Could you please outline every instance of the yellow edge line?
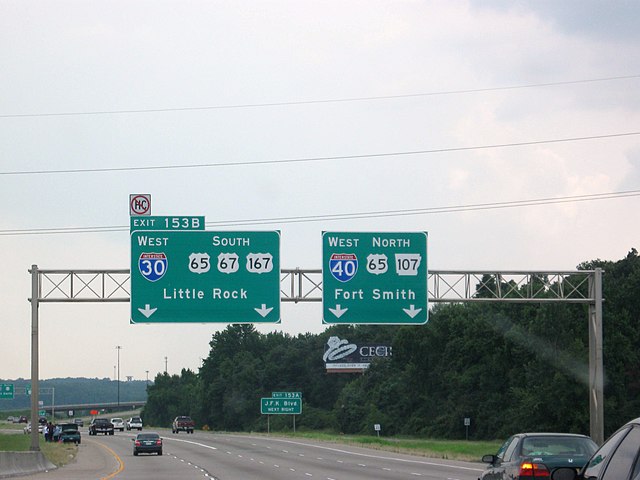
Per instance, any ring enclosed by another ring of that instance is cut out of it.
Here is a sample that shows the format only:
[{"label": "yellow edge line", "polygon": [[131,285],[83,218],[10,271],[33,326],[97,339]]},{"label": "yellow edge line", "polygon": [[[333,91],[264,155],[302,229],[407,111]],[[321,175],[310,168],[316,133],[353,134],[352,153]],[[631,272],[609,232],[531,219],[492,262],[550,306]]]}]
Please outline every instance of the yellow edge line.
[{"label": "yellow edge line", "polygon": [[108,480],[114,477],[123,471],[125,467],[124,463],[118,455],[110,448],[103,444],[94,441],[94,443],[98,445],[106,450],[114,456],[119,465],[118,469],[107,476],[100,479],[101,480]]}]

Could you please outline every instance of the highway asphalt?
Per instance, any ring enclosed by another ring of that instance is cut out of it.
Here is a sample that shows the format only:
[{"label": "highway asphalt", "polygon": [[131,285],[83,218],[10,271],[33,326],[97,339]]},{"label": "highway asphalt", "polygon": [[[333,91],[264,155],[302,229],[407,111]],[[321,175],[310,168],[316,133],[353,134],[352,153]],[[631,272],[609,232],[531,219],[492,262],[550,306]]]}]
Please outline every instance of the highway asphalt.
[{"label": "highway asphalt", "polygon": [[84,436],[76,462],[56,470],[19,478],[38,480],[85,480],[92,479],[141,480],[151,479],[158,480],[191,479],[246,480],[250,479],[361,480],[383,479],[388,480],[428,479],[433,480],[476,480],[483,469],[483,464],[434,459],[328,443],[267,436],[236,435],[199,432],[192,434],[172,434],[170,430],[156,430],[164,439],[163,456],[151,455],[132,456],[134,433],[124,432],[109,436]]}]

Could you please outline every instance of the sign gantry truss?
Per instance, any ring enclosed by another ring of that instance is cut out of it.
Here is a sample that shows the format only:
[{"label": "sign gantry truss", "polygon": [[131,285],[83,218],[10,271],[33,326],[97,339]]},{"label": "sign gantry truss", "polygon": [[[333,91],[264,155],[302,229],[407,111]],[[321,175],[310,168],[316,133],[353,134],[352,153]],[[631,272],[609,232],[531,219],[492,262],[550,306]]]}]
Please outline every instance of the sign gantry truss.
[{"label": "sign gantry truss", "polygon": [[[533,272],[511,271],[431,271],[428,275],[429,302],[451,303],[469,302],[551,303],[556,302],[589,304],[595,302],[595,292],[593,286],[594,270],[578,271],[539,271]],[[38,301],[43,302],[128,302],[130,298],[130,269],[115,270],[38,270],[39,280]],[[280,282],[281,302],[322,302],[322,271],[318,269],[296,269],[281,269]]]},{"label": "sign gantry truss", "polygon": [[38,302],[128,302],[130,298],[130,269],[121,269],[119,270],[37,270],[39,279],[38,284]]},{"label": "sign gantry truss", "polygon": [[[603,390],[604,386],[602,347],[602,269],[592,270],[562,271],[429,271],[428,276],[428,302],[443,303],[489,302],[532,303],[572,303],[589,305],[589,372],[590,434],[597,443],[602,444],[604,440]],[[32,309],[32,381],[38,378],[38,307],[40,302],[130,302],[130,269],[110,270],[39,270],[36,264],[31,267],[32,286],[31,299]],[[322,302],[322,269],[280,269],[280,298],[282,302]],[[32,396],[32,418],[37,412],[37,393]],[[32,450],[39,450],[36,430],[32,437]]]}]

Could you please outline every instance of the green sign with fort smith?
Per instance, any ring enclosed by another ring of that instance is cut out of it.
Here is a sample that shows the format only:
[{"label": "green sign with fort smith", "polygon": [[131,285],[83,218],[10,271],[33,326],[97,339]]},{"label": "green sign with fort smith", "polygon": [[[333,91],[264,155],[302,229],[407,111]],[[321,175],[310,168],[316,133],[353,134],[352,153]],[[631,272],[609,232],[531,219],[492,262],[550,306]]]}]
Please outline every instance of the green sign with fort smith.
[{"label": "green sign with fort smith", "polygon": [[428,301],[427,232],[374,233],[354,232],[323,232],[323,322],[332,324],[425,324],[428,320]]},{"label": "green sign with fort smith", "polygon": [[131,232],[131,323],[197,322],[202,323],[278,323],[280,319],[280,235],[278,231],[223,232],[187,230],[181,231],[159,231],[138,230]]}]

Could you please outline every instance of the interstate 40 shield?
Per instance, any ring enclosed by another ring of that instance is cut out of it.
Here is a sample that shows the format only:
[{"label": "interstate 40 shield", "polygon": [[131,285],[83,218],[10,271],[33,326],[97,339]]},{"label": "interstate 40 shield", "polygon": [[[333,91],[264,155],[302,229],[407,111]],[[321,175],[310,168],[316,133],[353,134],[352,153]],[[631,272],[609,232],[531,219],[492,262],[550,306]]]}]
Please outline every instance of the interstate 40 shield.
[{"label": "interstate 40 shield", "polygon": [[428,301],[427,232],[323,232],[323,323],[332,324],[425,324],[428,320]]}]

